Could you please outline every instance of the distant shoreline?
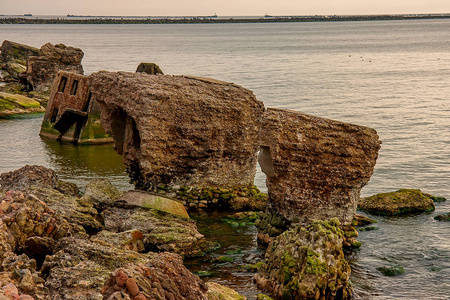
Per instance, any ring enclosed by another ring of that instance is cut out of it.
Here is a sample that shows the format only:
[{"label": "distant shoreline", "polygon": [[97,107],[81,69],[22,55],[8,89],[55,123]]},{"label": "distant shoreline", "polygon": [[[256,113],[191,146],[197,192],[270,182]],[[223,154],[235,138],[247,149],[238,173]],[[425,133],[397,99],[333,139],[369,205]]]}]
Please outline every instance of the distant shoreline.
[{"label": "distant shoreline", "polygon": [[119,17],[73,16],[61,18],[40,18],[18,17],[14,16],[10,17],[6,16],[0,16],[0,24],[179,24],[202,23],[270,23],[293,22],[331,22],[354,21],[370,21],[393,20],[406,20],[429,19],[450,19],[450,14],[398,14],[394,15],[352,15],[346,16],[342,15],[310,16],[268,16],[257,18],[246,18],[238,17],[234,18],[200,17]]}]

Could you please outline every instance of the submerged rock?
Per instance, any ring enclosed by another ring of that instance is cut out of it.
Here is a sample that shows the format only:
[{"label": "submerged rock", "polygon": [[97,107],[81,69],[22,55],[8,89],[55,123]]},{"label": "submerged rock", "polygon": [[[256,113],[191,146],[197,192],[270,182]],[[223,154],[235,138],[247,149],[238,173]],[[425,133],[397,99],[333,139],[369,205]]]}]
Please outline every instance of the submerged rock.
[{"label": "submerged rock", "polygon": [[349,280],[350,272],[350,267],[344,257],[342,246],[344,235],[339,226],[339,222],[336,218],[329,221],[316,221],[305,227],[296,227],[287,231],[280,235],[269,245],[263,262],[258,274],[255,275],[255,280],[259,288],[272,293],[278,299],[351,299],[351,289]]},{"label": "submerged rock", "polygon": [[388,266],[386,267],[378,267],[377,270],[381,272],[383,275],[388,276],[396,276],[404,274],[405,272],[404,268],[400,266]]},{"label": "submerged rock", "polygon": [[435,220],[442,221],[450,221],[450,212],[446,214],[444,214],[438,215],[434,217]]},{"label": "submerged rock", "polygon": [[383,193],[361,199],[358,204],[358,208],[363,211],[378,215],[387,215],[389,216],[417,212],[427,212],[434,211],[435,208],[432,200],[418,189],[401,189],[395,192]]},{"label": "submerged rock", "polygon": [[153,63],[140,63],[136,70],[136,72],[146,73],[150,75],[155,75],[159,74],[164,75],[164,74],[158,65],[157,65]]}]

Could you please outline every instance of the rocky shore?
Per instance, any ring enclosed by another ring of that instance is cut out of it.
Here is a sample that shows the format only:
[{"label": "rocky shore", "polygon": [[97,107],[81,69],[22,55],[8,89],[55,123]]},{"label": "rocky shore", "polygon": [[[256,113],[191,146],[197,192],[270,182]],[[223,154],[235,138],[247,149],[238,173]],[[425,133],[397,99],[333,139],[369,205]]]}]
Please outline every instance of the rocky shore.
[{"label": "rocky shore", "polygon": [[191,257],[208,251],[216,245],[208,241],[198,232],[194,221],[152,209],[146,209],[118,200],[121,194],[104,179],[91,183],[82,196],[74,184],[60,181],[54,171],[38,166],[26,166],[18,170],[0,175],[0,266],[0,294],[13,299],[56,299],[221,299],[220,293],[227,293],[227,289],[216,284],[209,287],[183,266],[183,257]]}]

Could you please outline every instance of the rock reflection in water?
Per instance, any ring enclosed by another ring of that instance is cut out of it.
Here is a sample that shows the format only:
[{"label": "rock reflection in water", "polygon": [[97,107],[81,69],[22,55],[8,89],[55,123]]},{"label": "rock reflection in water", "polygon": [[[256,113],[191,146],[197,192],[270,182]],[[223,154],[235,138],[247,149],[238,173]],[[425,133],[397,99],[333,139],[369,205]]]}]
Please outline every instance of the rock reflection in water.
[{"label": "rock reflection in water", "polygon": [[114,151],[112,144],[94,145],[75,145],[68,143],[62,143],[43,139],[44,143],[44,149],[50,160],[51,168],[55,170],[59,175],[61,179],[73,182],[84,188],[88,182],[95,178],[104,177],[108,178],[114,186],[120,190],[127,190],[135,188],[129,182],[129,178],[125,171],[125,167],[122,161],[122,157]]}]

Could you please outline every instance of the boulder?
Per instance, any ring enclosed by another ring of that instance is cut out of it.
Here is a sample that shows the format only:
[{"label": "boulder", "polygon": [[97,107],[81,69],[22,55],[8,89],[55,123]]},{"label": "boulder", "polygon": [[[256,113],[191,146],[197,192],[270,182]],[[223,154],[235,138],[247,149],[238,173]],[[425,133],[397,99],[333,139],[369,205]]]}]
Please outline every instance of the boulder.
[{"label": "boulder", "polygon": [[[203,235],[198,232],[195,221],[182,217],[153,209],[148,209],[135,206],[125,205],[125,208],[119,207],[120,203],[116,203],[115,207],[111,207],[105,210],[101,214],[105,225],[105,229],[111,232],[105,235],[100,235],[95,237],[107,241],[115,239],[108,237],[114,233],[121,233],[125,231],[137,230],[143,234],[143,241],[146,251],[162,252],[163,251],[175,252],[185,257],[195,257],[203,255],[216,245],[205,240]],[[130,235],[126,234],[123,238],[119,238],[119,244],[125,244],[129,243],[131,239]]]},{"label": "boulder", "polygon": [[435,207],[431,198],[424,194],[418,189],[401,189],[395,192],[383,193],[361,199],[358,204],[358,208],[363,211],[378,215],[387,215],[389,216],[417,212],[425,212],[434,211]]},{"label": "boulder", "polygon": [[102,299],[101,289],[103,285],[109,277],[110,273],[116,269],[132,263],[138,264],[149,262],[154,254],[142,254],[132,251],[125,250],[114,247],[113,245],[105,242],[95,241],[91,241],[74,237],[67,237],[59,241],[55,253],[46,257],[40,271],[45,281],[45,285],[48,289],[49,297],[46,299],[65,299],[69,300],[84,299]]},{"label": "boulder", "polygon": [[0,118],[7,117],[13,115],[30,113],[41,112],[45,111],[39,102],[31,98],[27,97],[23,95],[0,92]]},{"label": "boulder", "polygon": [[259,288],[273,294],[276,299],[351,299],[351,289],[349,280],[350,272],[350,267],[344,257],[342,246],[344,235],[339,226],[339,222],[336,218],[328,221],[316,221],[311,223],[306,227],[298,226],[285,232],[277,237],[269,246],[258,274],[255,275],[255,280]]},{"label": "boulder", "polygon": [[26,71],[27,61],[30,56],[39,56],[39,49],[26,45],[6,40],[4,40],[0,48],[0,68],[5,70],[8,74],[10,79],[18,80],[20,74]]},{"label": "boulder", "polygon": [[17,170],[0,174],[0,190],[6,191],[13,190],[17,190],[24,191],[34,186],[43,187],[53,189],[58,186],[58,177],[56,173],[52,170],[48,168],[42,166],[32,165],[27,165]]},{"label": "boulder", "polygon": [[35,91],[49,91],[55,78],[59,71],[65,71],[83,75],[82,74],[84,73],[81,61],[84,55],[83,51],[78,48],[68,47],[62,44],[52,45],[51,43],[47,43],[40,48],[38,56],[32,56],[28,58],[26,74],[27,81]]},{"label": "boulder", "polygon": [[92,202],[93,207],[101,212],[105,209],[110,206],[124,194],[118,191],[116,187],[114,187],[108,179],[104,178],[100,178],[89,182],[86,186],[85,193],[82,197],[81,201],[85,201]]},{"label": "boulder", "polygon": [[359,198],[361,189],[369,180],[373,172],[381,143],[375,130],[361,126],[339,122],[289,110],[269,108],[263,113],[262,128],[260,134],[260,146],[259,161],[262,171],[266,174],[269,197],[268,205],[271,212],[275,211],[286,219],[288,223],[299,224],[306,224],[312,220],[324,220],[336,217],[344,224],[351,223]]},{"label": "boulder", "polygon": [[154,76],[142,73],[110,72],[102,71],[93,74],[88,77],[91,92],[99,104],[102,112],[101,121],[107,133],[113,136],[116,150],[123,158],[132,181],[138,189],[157,191],[157,187],[162,185],[176,191],[184,187],[252,187],[256,169],[256,153],[258,149],[258,142],[257,138],[260,126],[260,117],[264,109],[263,103],[257,100],[252,92],[234,84],[211,79],[164,75]]},{"label": "boulder", "polygon": [[159,74],[164,75],[164,74],[158,65],[157,65],[153,63],[140,63],[136,70],[136,72],[146,73],[150,75],[155,75]]},{"label": "boulder", "polygon": [[[134,264],[126,265],[113,271],[109,276],[101,290],[104,299],[127,299],[126,296],[130,299],[166,299],[189,300],[193,299],[200,300],[208,300],[207,295],[207,286],[197,277],[184,267],[181,257],[172,253],[162,253],[158,255],[154,255],[148,263]],[[109,298],[118,292],[122,294],[122,298]]]}]

